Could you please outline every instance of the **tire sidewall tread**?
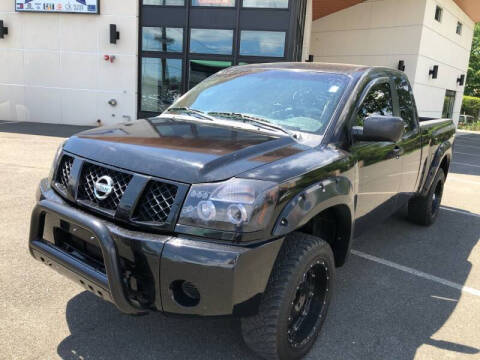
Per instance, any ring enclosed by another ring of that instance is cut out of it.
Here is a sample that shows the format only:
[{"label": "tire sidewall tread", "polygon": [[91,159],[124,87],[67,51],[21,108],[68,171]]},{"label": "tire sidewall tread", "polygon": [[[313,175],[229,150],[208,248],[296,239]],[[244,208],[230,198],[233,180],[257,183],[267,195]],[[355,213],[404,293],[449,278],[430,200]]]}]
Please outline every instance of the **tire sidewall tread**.
[{"label": "tire sidewall tread", "polygon": [[438,216],[439,210],[434,214],[432,214],[432,201],[433,195],[439,182],[444,186],[445,182],[445,175],[444,170],[440,168],[437,173],[433,182],[426,196],[422,197],[418,196],[411,199],[408,204],[408,217],[410,221],[419,225],[425,226],[429,226],[433,224],[436,220]]},{"label": "tire sidewall tread", "polygon": [[[334,290],[333,286],[335,282],[335,266],[333,253],[329,244],[318,237],[296,232],[287,236],[276,261],[260,305],[259,313],[255,316],[242,319],[242,331],[246,344],[259,355],[266,359],[297,359],[302,357],[310,351],[322,326]],[[288,342],[287,332],[288,322],[288,315],[290,308],[290,302],[296,293],[296,287],[304,273],[313,261],[319,259],[327,264],[330,277],[325,307],[322,311],[322,318],[319,323],[316,332],[312,338],[303,348],[293,349]]]}]

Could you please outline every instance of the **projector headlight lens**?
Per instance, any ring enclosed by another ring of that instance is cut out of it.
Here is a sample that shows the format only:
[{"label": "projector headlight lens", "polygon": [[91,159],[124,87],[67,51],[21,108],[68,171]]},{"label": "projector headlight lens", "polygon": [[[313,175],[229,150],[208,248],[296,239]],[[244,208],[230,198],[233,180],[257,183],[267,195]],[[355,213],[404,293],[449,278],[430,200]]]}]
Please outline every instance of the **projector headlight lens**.
[{"label": "projector headlight lens", "polygon": [[181,212],[179,224],[183,225],[236,232],[254,232],[264,229],[271,219],[278,195],[278,189],[276,183],[256,180],[234,178],[225,182],[209,184],[197,184],[192,186]]}]

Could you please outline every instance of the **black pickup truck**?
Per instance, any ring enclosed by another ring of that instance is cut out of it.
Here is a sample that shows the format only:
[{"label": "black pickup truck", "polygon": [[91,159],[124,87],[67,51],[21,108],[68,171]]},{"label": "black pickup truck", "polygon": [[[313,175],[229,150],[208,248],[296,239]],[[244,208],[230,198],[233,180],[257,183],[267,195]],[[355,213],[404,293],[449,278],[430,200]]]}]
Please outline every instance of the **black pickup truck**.
[{"label": "black pickup truck", "polygon": [[53,268],[128,314],[139,314],[151,311],[196,316],[240,316],[244,340],[248,346],[266,359],[298,359],[308,352],[319,334],[334,290],[335,269],[346,262],[354,237],[407,205],[410,220],[421,225],[431,225],[438,215],[445,181],[451,160],[455,126],[451,120],[420,120],[409,82],[404,73],[390,69],[347,65],[284,63],[233,67],[210,77],[179,99],[160,116],[121,125],[90,130],[69,138],[58,150],[49,178],[41,182],[32,216],[29,249],[34,258]]}]

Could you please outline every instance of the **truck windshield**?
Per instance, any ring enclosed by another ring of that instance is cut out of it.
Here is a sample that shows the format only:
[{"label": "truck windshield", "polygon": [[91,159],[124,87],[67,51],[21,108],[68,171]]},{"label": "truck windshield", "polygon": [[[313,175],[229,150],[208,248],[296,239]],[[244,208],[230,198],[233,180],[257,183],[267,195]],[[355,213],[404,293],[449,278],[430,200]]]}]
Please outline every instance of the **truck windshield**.
[{"label": "truck windshield", "polygon": [[[241,114],[263,120],[288,130],[304,132],[323,135],[349,81],[348,77],[344,75],[309,71],[301,71],[266,69],[245,70],[240,68],[217,74],[211,77],[198,85],[175,103],[171,110],[185,108],[219,117],[235,114]],[[241,121],[245,120],[240,116],[228,116],[228,118]]]}]

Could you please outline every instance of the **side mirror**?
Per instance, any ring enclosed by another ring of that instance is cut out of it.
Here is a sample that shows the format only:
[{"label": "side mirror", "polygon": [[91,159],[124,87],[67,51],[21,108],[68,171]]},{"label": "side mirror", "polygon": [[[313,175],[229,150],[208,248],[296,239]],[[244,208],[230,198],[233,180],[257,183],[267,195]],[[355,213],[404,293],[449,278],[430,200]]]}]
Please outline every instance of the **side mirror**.
[{"label": "side mirror", "polygon": [[402,118],[398,117],[374,115],[376,116],[371,116],[365,119],[363,127],[354,126],[352,130],[353,135],[356,139],[364,141],[371,141],[382,142],[380,141],[398,142],[403,136],[405,129],[405,124]]}]

